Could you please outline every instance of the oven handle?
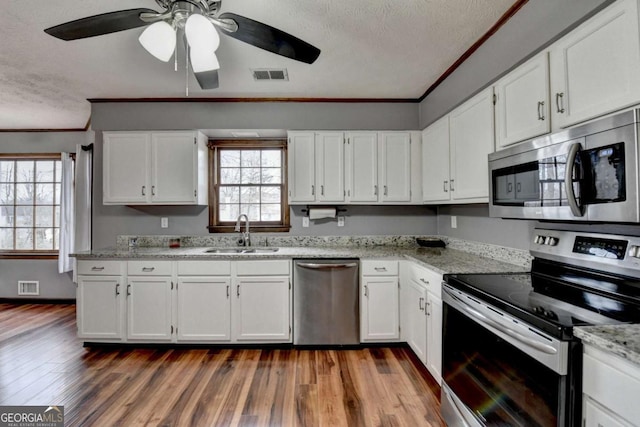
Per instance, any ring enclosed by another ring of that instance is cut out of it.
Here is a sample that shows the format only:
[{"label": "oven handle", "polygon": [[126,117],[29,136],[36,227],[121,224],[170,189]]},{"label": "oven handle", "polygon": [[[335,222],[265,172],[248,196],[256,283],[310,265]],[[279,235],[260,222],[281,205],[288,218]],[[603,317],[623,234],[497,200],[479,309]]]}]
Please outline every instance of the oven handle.
[{"label": "oven handle", "polygon": [[535,349],[548,354],[557,354],[557,350],[553,347],[525,336],[485,316],[471,307],[466,303],[447,289],[443,288],[444,291],[452,298],[459,302],[461,308],[477,321],[484,324],[495,328],[515,339]]},{"label": "oven handle", "polygon": [[567,161],[565,171],[565,189],[569,206],[571,211],[574,216],[579,217],[583,216],[582,208],[578,204],[574,191],[572,178],[576,157],[582,145],[578,142],[571,145],[567,155]]}]

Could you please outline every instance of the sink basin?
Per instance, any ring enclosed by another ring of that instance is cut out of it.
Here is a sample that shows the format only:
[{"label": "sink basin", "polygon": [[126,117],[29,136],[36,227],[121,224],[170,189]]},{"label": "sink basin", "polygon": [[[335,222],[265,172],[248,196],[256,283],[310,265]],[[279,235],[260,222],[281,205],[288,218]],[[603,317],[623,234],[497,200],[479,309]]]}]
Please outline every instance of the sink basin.
[{"label": "sink basin", "polygon": [[280,248],[261,248],[241,247],[236,248],[210,248],[205,250],[206,253],[232,254],[247,254],[268,253],[272,253],[277,252]]}]

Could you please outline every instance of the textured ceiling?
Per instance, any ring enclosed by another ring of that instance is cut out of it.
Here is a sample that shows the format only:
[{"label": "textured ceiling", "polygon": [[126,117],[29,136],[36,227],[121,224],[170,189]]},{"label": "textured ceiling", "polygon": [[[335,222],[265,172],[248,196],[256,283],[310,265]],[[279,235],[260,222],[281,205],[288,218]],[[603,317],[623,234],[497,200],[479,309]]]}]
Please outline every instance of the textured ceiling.
[{"label": "textured ceiling", "polygon": [[[143,28],[75,41],[61,41],[44,33],[43,29],[79,18],[118,10],[141,7],[161,10],[153,0],[13,0],[3,3],[0,25],[2,40],[0,47],[0,129],[44,129],[83,128],[90,117],[89,98],[185,98],[188,84],[189,97],[330,98],[417,98],[506,12],[516,0],[413,0],[391,1],[365,0],[224,0],[222,9],[260,21],[292,34],[320,48],[322,52],[315,64],[304,64],[266,52],[223,35],[217,55],[221,64],[219,89],[202,91],[193,78],[185,73],[184,56],[179,54],[178,72],[174,71],[173,60],[163,64],[144,51],[137,39]],[[287,68],[289,82],[255,82],[250,71],[257,68]]]}]

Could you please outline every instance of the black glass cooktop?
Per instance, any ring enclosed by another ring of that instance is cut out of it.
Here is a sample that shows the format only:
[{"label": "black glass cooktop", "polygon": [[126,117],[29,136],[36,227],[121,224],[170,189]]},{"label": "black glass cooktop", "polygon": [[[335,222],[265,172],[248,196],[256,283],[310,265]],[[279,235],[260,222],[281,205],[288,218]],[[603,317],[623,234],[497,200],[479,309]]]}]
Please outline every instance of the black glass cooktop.
[{"label": "black glass cooktop", "polygon": [[535,260],[532,273],[486,274],[457,274],[444,276],[448,284],[497,307],[516,317],[525,321],[558,338],[569,339],[573,336],[572,328],[576,326],[610,324],[624,322],[640,322],[640,280],[606,274],[601,272],[589,272],[547,261]]}]

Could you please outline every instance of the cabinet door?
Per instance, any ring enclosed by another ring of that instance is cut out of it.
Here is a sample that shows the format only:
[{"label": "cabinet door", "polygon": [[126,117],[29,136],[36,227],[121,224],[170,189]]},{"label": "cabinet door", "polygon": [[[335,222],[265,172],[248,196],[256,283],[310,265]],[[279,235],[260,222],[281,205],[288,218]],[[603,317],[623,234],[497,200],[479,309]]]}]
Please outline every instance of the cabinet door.
[{"label": "cabinet door", "polygon": [[121,276],[78,276],[77,303],[77,315],[78,337],[92,339],[121,339],[123,334],[122,325],[122,299],[121,294],[125,291]]},{"label": "cabinet door", "polygon": [[450,115],[450,136],[451,174],[450,188],[452,200],[481,199],[476,201],[488,201],[488,154],[494,150],[493,89],[490,87],[474,97],[455,110]]},{"label": "cabinet door", "polygon": [[346,172],[348,184],[347,187],[347,197],[350,202],[378,202],[378,163],[377,132],[355,132],[347,134],[347,153]]},{"label": "cabinet door", "polygon": [[344,202],[345,197],[344,178],[344,137],[342,132],[323,132],[315,134],[315,153],[316,175],[316,200],[324,202]]},{"label": "cabinet door", "polygon": [[427,333],[427,368],[439,385],[442,377],[441,371],[442,369],[442,300],[428,291],[427,298],[427,304],[426,309],[428,330]]},{"label": "cabinet door", "polygon": [[383,132],[379,134],[381,139],[380,145],[381,151],[381,186],[379,200],[383,202],[411,202],[411,136],[409,132]]},{"label": "cabinet door", "polygon": [[170,341],[172,337],[172,326],[171,319],[172,300],[171,295],[173,286],[170,278],[162,276],[134,277],[129,276],[127,291],[127,337],[132,340]]},{"label": "cabinet door", "polygon": [[422,194],[424,202],[447,201],[450,199],[449,184],[450,175],[449,128],[449,116],[445,116],[434,123],[424,130],[422,134]]},{"label": "cabinet door", "polygon": [[427,293],[424,287],[412,280],[409,280],[407,289],[408,295],[407,294],[408,326],[409,330],[407,336],[407,342],[419,359],[426,364],[427,358],[427,319],[426,315]]},{"label": "cabinet door", "polygon": [[496,83],[494,88],[496,97],[495,113],[496,129],[496,149],[550,132],[549,101],[549,74],[548,55],[546,51],[522,65]]},{"label": "cabinet door", "polygon": [[289,277],[257,277],[247,276],[236,279],[235,288],[235,295],[233,301],[235,336],[236,341],[270,341],[291,342],[290,301],[290,282]]},{"label": "cabinet door", "polygon": [[229,341],[231,337],[230,328],[231,323],[230,296],[230,277],[185,277],[178,280],[177,297],[177,339],[181,341],[197,341],[201,342],[224,341]]},{"label": "cabinet door", "polygon": [[153,133],[151,137],[152,157],[151,202],[161,204],[196,204],[197,188],[197,167],[198,163],[197,154],[197,140],[194,132],[168,132],[164,133]]},{"label": "cabinet door", "polygon": [[621,0],[615,2],[607,8],[591,18],[552,46],[550,54],[552,110],[554,127],[564,127],[640,102],[640,42],[639,38],[637,0]]},{"label": "cabinet door", "polygon": [[378,277],[372,276],[363,276],[361,285],[361,341],[391,341],[399,339],[399,301],[398,280],[397,276],[382,276]]},{"label": "cabinet door", "polygon": [[103,133],[104,141],[103,166],[103,204],[147,203],[151,195],[150,180],[150,135],[146,133],[134,133],[107,132]]},{"label": "cabinet door", "polygon": [[314,141],[315,137],[313,132],[289,132],[288,159],[289,203],[302,202],[311,202],[315,201],[315,147]]},{"label": "cabinet door", "polygon": [[584,417],[583,427],[631,427],[631,425],[621,420],[617,415],[602,407],[592,400],[587,397],[584,397],[584,412],[583,419]]}]

